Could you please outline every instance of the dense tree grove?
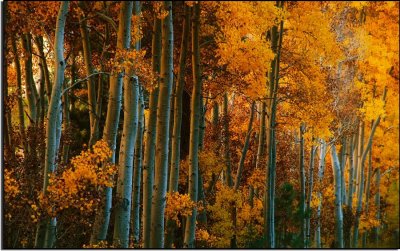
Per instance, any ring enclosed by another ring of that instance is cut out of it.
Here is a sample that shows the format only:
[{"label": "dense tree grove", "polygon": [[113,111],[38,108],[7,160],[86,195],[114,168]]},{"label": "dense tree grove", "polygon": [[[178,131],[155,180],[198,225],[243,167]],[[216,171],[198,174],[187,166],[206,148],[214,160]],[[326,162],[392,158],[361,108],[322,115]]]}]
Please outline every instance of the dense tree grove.
[{"label": "dense tree grove", "polygon": [[46,2],[8,1],[3,3],[4,28],[3,111],[3,248],[370,248],[399,247],[399,2],[339,2],[253,1],[249,2],[209,1],[80,1]]}]

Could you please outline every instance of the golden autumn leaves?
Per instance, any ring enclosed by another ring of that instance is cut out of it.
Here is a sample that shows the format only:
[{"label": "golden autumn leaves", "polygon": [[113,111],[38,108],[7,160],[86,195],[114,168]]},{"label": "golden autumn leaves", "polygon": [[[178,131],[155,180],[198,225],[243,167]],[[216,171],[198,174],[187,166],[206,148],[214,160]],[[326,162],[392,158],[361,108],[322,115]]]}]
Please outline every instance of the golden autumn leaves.
[{"label": "golden autumn leaves", "polygon": [[[49,179],[49,183],[45,195],[42,191],[38,197],[38,204],[31,202],[32,213],[31,218],[35,223],[41,215],[45,214],[54,217],[66,209],[71,208],[79,210],[83,214],[87,214],[93,212],[100,200],[101,190],[105,187],[109,187],[113,186],[113,176],[116,172],[116,167],[108,162],[112,152],[105,141],[101,140],[93,146],[93,150],[83,151],[71,160],[71,165],[59,175],[52,174]],[[13,189],[12,183],[12,179],[10,179],[9,191]]]}]

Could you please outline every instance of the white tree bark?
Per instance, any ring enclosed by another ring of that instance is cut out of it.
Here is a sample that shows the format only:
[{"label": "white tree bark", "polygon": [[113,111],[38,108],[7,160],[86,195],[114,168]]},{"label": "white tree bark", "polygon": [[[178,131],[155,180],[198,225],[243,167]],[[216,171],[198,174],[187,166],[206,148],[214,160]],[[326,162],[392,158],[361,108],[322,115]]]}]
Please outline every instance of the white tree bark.
[{"label": "white tree bark", "polygon": [[338,248],[342,248],[344,247],[343,236],[343,217],[342,204],[341,175],[341,169],[339,161],[334,143],[332,143],[331,148],[332,167],[334,175],[335,185],[335,240],[335,247]]},{"label": "white tree bark", "polygon": [[[199,170],[198,166],[199,158],[198,160],[199,144],[200,122],[202,110],[200,102],[202,86],[200,63],[199,30],[200,32],[200,4],[198,1],[193,8],[192,38],[192,63],[193,81],[194,79],[191,101],[191,116],[189,152],[189,178],[188,191],[192,201],[197,202],[198,196],[198,180]],[[185,230],[184,247],[190,248],[194,248],[197,208],[192,209],[192,215],[187,217]]]},{"label": "white tree bark", "polygon": [[[156,87],[150,91],[149,109],[150,111],[147,120],[145,143],[143,166],[143,244],[144,248],[150,248],[151,211],[151,206],[154,177],[155,148],[157,111],[158,95],[159,90],[158,87],[158,81],[153,83]],[[160,69],[161,36],[161,19],[155,18],[153,27],[152,48],[152,69],[155,74],[158,74]]]},{"label": "white tree bark", "polygon": [[[112,72],[110,79],[109,95],[106,120],[103,134],[103,138],[109,145],[113,152],[111,162],[115,164],[115,156],[116,142],[119,120],[120,115],[122,94],[123,74],[119,72]],[[90,242],[93,244],[106,239],[111,214],[112,196],[112,188],[106,186],[105,191],[105,198],[104,200],[98,209],[95,220],[92,234]],[[131,21],[133,2],[122,2],[119,14],[119,24],[117,38],[117,49],[122,50],[129,48],[130,44],[130,39]],[[127,82],[129,80],[129,76],[126,79]]]},{"label": "white tree bark", "polygon": [[[318,197],[319,201],[317,211],[317,219],[316,240],[316,247],[318,248],[322,248],[321,241],[321,220],[322,200],[322,195],[321,191],[318,191]],[[326,144],[322,139],[321,141],[319,157],[318,181],[320,185],[322,181],[324,176],[325,165],[326,149]]]},{"label": "white tree bark", "polygon": [[152,201],[151,218],[150,248],[164,248],[164,216],[166,200],[168,164],[170,112],[170,100],[173,83],[173,33],[172,10],[172,1],[164,1],[164,10],[168,12],[168,14],[162,21],[162,42],[161,65],[161,79],[159,89],[159,95],[157,112],[156,145],[155,172]]},{"label": "white tree bark", "polygon": [[[55,42],[54,46],[55,50],[55,82],[52,89],[52,93],[47,117],[46,140],[45,165],[44,176],[43,194],[47,195],[47,188],[49,180],[49,174],[55,171],[57,148],[58,143],[57,140],[57,130],[59,113],[62,90],[62,86],[64,81],[64,73],[66,65],[64,58],[64,33],[66,18],[68,13],[69,1],[61,2],[56,25]],[[46,223],[44,243],[37,243],[37,248],[52,248],[55,242],[56,218],[46,219]],[[41,239],[44,234],[37,234],[38,238]],[[39,227],[39,232],[44,229]]]}]

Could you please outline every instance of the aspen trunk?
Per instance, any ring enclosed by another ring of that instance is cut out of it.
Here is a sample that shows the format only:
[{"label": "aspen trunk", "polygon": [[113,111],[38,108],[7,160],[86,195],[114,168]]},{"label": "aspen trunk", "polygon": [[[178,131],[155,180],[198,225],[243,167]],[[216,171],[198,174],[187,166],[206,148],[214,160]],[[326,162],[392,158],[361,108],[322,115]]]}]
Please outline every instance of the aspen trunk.
[{"label": "aspen trunk", "polygon": [[[129,244],[129,233],[131,213],[132,197],[132,186],[133,164],[138,127],[138,113],[139,91],[139,82],[138,78],[131,69],[125,69],[127,72],[123,79],[124,99],[124,115],[123,130],[121,140],[118,165],[119,169],[118,174],[118,179],[116,191],[117,202],[115,208],[115,218],[113,242],[114,246],[122,248],[128,248]],[[130,34],[128,33],[131,29],[131,18],[133,6],[133,1],[131,2],[124,2],[120,9],[125,9],[127,13],[125,21],[126,21],[126,31],[127,33],[124,48],[129,49],[130,45]]]},{"label": "aspen trunk", "polygon": [[[95,81],[94,77],[90,77],[87,82],[88,98],[88,105],[90,124],[90,132],[89,147],[93,146],[96,141],[97,141],[98,137],[98,129],[95,128],[96,122],[95,122],[97,114],[95,113],[96,107],[96,92]],[[89,76],[93,73],[93,69],[91,51],[90,41],[86,18],[83,14],[79,16],[80,29],[82,44],[83,55],[85,66],[85,71],[87,76]],[[79,0],[79,5],[82,9],[83,2]]]},{"label": "aspen trunk", "polygon": [[[193,81],[194,79],[191,101],[191,117],[189,155],[189,177],[188,192],[192,201],[197,203],[198,197],[198,172],[199,174],[198,165],[199,137],[201,112],[202,113],[200,102],[202,85],[200,63],[199,33],[200,29],[200,4],[199,2],[194,5],[193,10],[192,37],[192,61]],[[190,248],[194,248],[197,208],[192,209],[192,215],[187,217],[185,230],[184,247]]]},{"label": "aspen trunk", "polygon": [[342,203],[345,204],[346,204],[346,189],[344,173],[345,173],[346,161],[346,157],[347,153],[346,148],[347,148],[346,143],[346,137],[343,137],[342,142],[342,144],[340,152],[340,158],[341,172],[341,191]]},{"label": "aspen trunk", "polygon": [[357,154],[358,164],[358,168],[356,188],[357,203],[356,208],[356,213],[353,231],[353,248],[357,248],[358,246],[358,233],[359,217],[360,219],[359,214],[361,214],[362,204],[362,194],[360,194],[360,191],[363,190],[364,180],[364,166],[361,159],[362,157],[363,150],[364,144],[364,122],[361,122],[359,126],[359,138]]},{"label": "aspen trunk", "polygon": [[[264,226],[267,244],[266,246],[270,248],[275,248],[275,186],[276,164],[276,144],[275,135],[277,99],[277,96],[279,84],[279,73],[280,53],[282,45],[283,33],[283,21],[281,21],[279,27],[279,33],[278,30],[278,26],[273,26],[271,30],[271,47],[275,55],[275,57],[271,64],[271,70],[269,73],[270,90],[269,94],[270,100],[269,126],[268,145],[268,163],[267,184],[268,191],[265,192],[266,197],[264,221],[265,221]],[[276,6],[283,9],[283,1],[277,1]]]},{"label": "aspen trunk", "polygon": [[[218,129],[219,119],[219,106],[218,102],[214,101],[212,111],[212,119],[213,133],[213,137],[215,141],[220,142],[220,134]],[[215,184],[217,180],[217,175],[213,173],[211,179],[208,184],[208,189],[207,187],[206,194],[209,195],[213,191]],[[218,144],[217,147],[214,152],[218,155],[219,153],[219,148],[220,144]]]},{"label": "aspen trunk", "polygon": [[255,102],[253,101],[251,108],[250,118],[247,131],[246,136],[243,147],[241,157],[239,162],[239,166],[237,170],[237,173],[234,185],[234,189],[236,190],[239,188],[242,172],[244,167],[244,163],[247,152],[249,146],[249,142],[251,134],[253,122],[255,106]]},{"label": "aspen trunk", "polygon": [[[371,148],[369,151],[368,158],[368,174],[366,183],[365,194],[366,198],[365,199],[365,210],[366,214],[368,214],[369,208],[370,187],[372,172],[372,145]],[[362,247],[365,248],[367,240],[368,232],[364,232],[362,238]],[[372,124],[371,122],[371,126],[372,128]]]},{"label": "aspen trunk", "polygon": [[[54,45],[55,51],[55,82],[53,87],[47,116],[46,141],[45,163],[44,178],[43,193],[47,195],[47,188],[49,181],[49,174],[55,172],[55,164],[57,152],[56,153],[57,141],[56,137],[57,125],[57,121],[59,114],[59,104],[61,100],[62,87],[64,80],[64,73],[66,64],[64,60],[64,31],[68,10],[69,2],[67,1],[60,4],[56,26],[55,41]],[[36,248],[51,248],[54,246],[55,236],[56,218],[48,219],[45,219],[45,223],[39,222],[39,226],[44,225],[46,227],[39,227],[38,231],[43,231],[46,233],[37,233]]]},{"label": "aspen trunk", "polygon": [[[353,235],[353,247],[356,248],[358,247],[358,238],[359,228],[358,230],[359,225],[362,207],[362,198],[364,191],[364,166],[366,158],[368,153],[371,149],[373,139],[376,129],[379,125],[381,118],[380,114],[377,119],[373,122],[372,126],[365,149],[359,146],[359,154],[360,158],[359,162],[360,174],[359,187],[357,195],[358,196],[356,217]],[[364,123],[362,123],[361,132],[362,136],[359,144],[363,145],[364,127]],[[385,86],[383,94],[382,99],[385,103],[386,98],[387,90]]]},{"label": "aspen trunk", "polygon": [[[71,125],[70,120],[69,101],[69,91],[66,91],[62,97],[62,100],[64,104],[62,107],[63,118],[64,118],[62,126],[63,127],[63,131],[66,131]],[[64,143],[62,147],[62,162],[67,165],[68,159],[69,145],[65,143]],[[69,86],[70,81],[66,82],[64,82],[64,88],[68,88]]]},{"label": "aspen trunk", "polygon": [[[322,194],[320,189],[318,192],[318,201],[319,201],[317,209],[317,219],[316,240],[316,247],[318,248],[322,248],[321,241],[321,220],[322,200]],[[321,186],[323,180],[325,167],[326,148],[326,144],[322,139],[320,147],[319,161],[318,178],[318,182]]]},{"label": "aspen trunk", "polygon": [[341,169],[335,146],[333,143],[331,146],[331,148],[332,168],[334,173],[335,187],[335,247],[338,248],[342,248],[344,247],[343,240],[343,217],[341,191],[342,193],[341,187],[342,183],[341,182],[341,173],[340,169]]},{"label": "aspen trunk", "polygon": [[[146,134],[143,165],[143,243],[144,248],[150,248],[151,211],[152,192],[154,180],[155,145],[157,111],[158,95],[159,90],[158,87],[158,79],[155,88],[150,91],[149,111],[149,118],[147,119]],[[152,46],[152,67],[153,73],[158,74],[160,70],[161,35],[161,20],[155,17],[153,29]]]},{"label": "aspen trunk", "polygon": [[181,123],[182,123],[182,97],[184,85],[186,58],[187,54],[187,50],[190,32],[190,7],[185,4],[185,17],[184,21],[179,64],[179,72],[177,81],[176,85],[176,89],[174,101],[174,122],[172,136],[171,169],[169,184],[169,192],[176,192],[178,189],[179,169],[180,157]]},{"label": "aspen trunk", "polygon": [[[376,171],[375,182],[375,186],[377,190],[375,196],[375,207],[377,208],[376,217],[376,218],[379,222],[381,217],[380,214],[380,179],[381,177],[379,168],[377,168]],[[379,247],[379,227],[375,227],[374,230],[375,239],[375,243],[376,247]]]},{"label": "aspen trunk", "polygon": [[[198,202],[202,203],[203,207],[203,210],[199,212],[197,219],[200,227],[205,227],[207,224],[206,202],[203,180],[203,175],[201,171],[199,165],[198,180]],[[201,91],[200,98],[201,113],[199,134],[199,151],[203,151],[204,144],[205,128],[205,114],[206,110],[203,101],[202,89]]]},{"label": "aspen trunk", "polygon": [[[349,163],[350,167],[349,170],[348,191],[347,201],[346,205],[346,209],[350,214],[352,217],[352,209],[353,205],[352,201],[353,199],[354,177],[354,172],[355,158],[354,157],[356,153],[358,136],[357,134],[353,135],[351,141],[350,139],[349,156]],[[345,225],[344,226],[345,244],[345,248],[350,248],[351,244],[351,235],[351,228],[352,224],[350,222]]]},{"label": "aspen trunk", "polygon": [[[190,8],[186,3],[184,8],[185,17],[183,27],[179,64],[179,69],[178,78],[176,84],[174,102],[173,123],[171,155],[169,183],[168,191],[171,193],[178,191],[179,174],[180,160],[181,135],[182,113],[182,97],[184,88],[185,76],[186,60],[188,47],[188,43],[190,34]],[[167,232],[165,244],[165,248],[172,248],[172,245],[175,238],[175,231],[176,225],[174,220],[167,220]]]},{"label": "aspen trunk", "polygon": [[223,125],[223,129],[224,153],[225,165],[224,176],[225,180],[224,181],[227,186],[232,187],[233,183],[231,172],[231,168],[230,149],[230,144],[229,125],[228,104],[228,95],[225,91],[223,105],[223,119],[224,117]]},{"label": "aspen trunk", "polygon": [[305,203],[306,193],[306,187],[305,189],[306,180],[304,162],[304,140],[303,135],[305,131],[305,126],[303,123],[300,127],[300,140],[299,155],[300,177],[300,204],[301,220],[302,218],[301,227],[301,234],[300,232],[301,245],[302,247],[306,247],[306,242],[305,244],[306,238],[306,226],[305,207],[306,201]]},{"label": "aspen trunk", "polygon": [[[120,73],[114,71],[110,78],[109,98],[108,100],[107,115],[103,135],[104,140],[108,143],[113,152],[111,162],[115,164],[115,154],[117,133],[121,107],[123,75]],[[112,196],[112,188],[106,187],[104,192],[105,196],[104,200],[99,206],[96,216],[91,237],[90,243],[94,244],[102,240],[106,239],[111,212]],[[122,2],[119,14],[119,24],[117,38],[117,49],[121,50],[129,48],[130,40],[130,31],[132,10],[133,2]],[[130,201],[131,196],[127,197],[123,196]],[[126,151],[124,156],[130,156]],[[125,163],[132,165],[132,161]],[[124,211],[126,211],[127,207],[124,207]],[[117,239],[119,239],[119,235],[117,234]],[[123,155],[120,159],[124,159]],[[124,189],[125,191],[129,189]]]},{"label": "aspen trunk", "polygon": [[310,222],[311,218],[311,202],[312,198],[313,182],[314,159],[314,158],[317,148],[314,146],[311,147],[310,156],[309,176],[308,189],[307,205],[306,210],[306,243],[305,248],[309,248],[311,243],[310,240],[311,226]]},{"label": "aspen trunk", "polygon": [[[130,221],[133,221],[132,228],[133,236],[133,240],[134,244],[139,243],[140,233],[140,202],[142,170],[142,147],[143,143],[144,121],[144,107],[143,88],[138,84],[137,88],[138,94],[138,121],[134,156],[134,160],[132,200],[132,213],[133,217],[131,217]],[[139,18],[141,14],[141,6],[140,1],[134,1],[133,12],[136,18]],[[137,38],[134,41],[134,49],[138,52],[141,48],[141,40]],[[138,28],[140,29],[141,20],[136,19]]]},{"label": "aspen trunk", "polygon": [[136,138],[138,129],[138,114],[139,84],[137,76],[133,76],[130,74],[124,77],[124,122],[119,157],[119,167],[117,187],[117,198],[118,200],[115,207],[115,219],[113,243],[115,246],[123,248],[128,248],[129,242],[129,227],[131,211],[133,164]]},{"label": "aspen trunk", "polygon": [[22,95],[22,85],[21,68],[18,51],[17,52],[16,39],[15,37],[11,37],[12,46],[13,50],[15,66],[16,70],[17,83],[18,105],[18,111],[19,125],[21,137],[24,148],[24,153],[27,154],[28,148],[26,141],[25,130],[24,111]]},{"label": "aspen trunk", "polygon": [[38,111],[37,101],[38,99],[38,95],[35,83],[34,84],[32,65],[32,51],[31,40],[31,36],[28,32],[28,34],[22,34],[22,47],[24,51],[25,57],[24,63],[25,73],[26,97],[27,95],[29,114],[28,112],[30,123],[31,125],[35,125],[37,121]]},{"label": "aspen trunk", "polygon": [[260,126],[259,131],[258,145],[256,161],[256,168],[260,168],[260,165],[262,161],[265,154],[265,142],[266,122],[266,103],[263,101],[261,104],[261,105]]},{"label": "aspen trunk", "polygon": [[159,95],[157,111],[156,140],[155,176],[153,190],[151,216],[150,248],[164,248],[164,216],[166,197],[167,185],[169,133],[170,115],[170,99],[172,90],[173,78],[173,34],[172,11],[172,1],[164,1],[164,10],[169,13],[162,21],[162,42],[161,65],[161,79],[159,89]]},{"label": "aspen trunk", "polygon": [[40,60],[41,63],[44,71],[44,76],[46,89],[47,99],[49,103],[51,96],[51,87],[52,89],[51,83],[49,71],[46,59],[43,48],[43,37],[41,36],[36,36],[35,39],[36,44],[39,52]]},{"label": "aspen trunk", "polygon": [[200,107],[201,115],[200,113],[199,138],[199,149],[200,151],[203,150],[205,133],[206,125],[205,121],[205,117],[207,102],[204,105],[204,102],[202,92],[204,90],[201,90],[199,100],[200,98]]},{"label": "aspen trunk", "polygon": [[135,159],[134,168],[132,200],[133,202],[132,215],[133,215],[132,219],[133,225],[132,223],[133,240],[135,244],[139,242],[140,232],[140,195],[141,187],[142,165],[142,147],[143,143],[144,123],[144,107],[143,92],[142,87],[140,91],[139,101],[139,105],[138,126],[136,139],[135,154]]},{"label": "aspen trunk", "polygon": [[38,99],[40,107],[40,113],[38,116],[38,121],[41,127],[44,126],[45,116],[45,93],[44,91],[45,87],[45,79],[44,75],[45,75],[44,71],[44,67],[43,67],[40,62],[39,67],[40,74],[39,81],[39,99]]}]

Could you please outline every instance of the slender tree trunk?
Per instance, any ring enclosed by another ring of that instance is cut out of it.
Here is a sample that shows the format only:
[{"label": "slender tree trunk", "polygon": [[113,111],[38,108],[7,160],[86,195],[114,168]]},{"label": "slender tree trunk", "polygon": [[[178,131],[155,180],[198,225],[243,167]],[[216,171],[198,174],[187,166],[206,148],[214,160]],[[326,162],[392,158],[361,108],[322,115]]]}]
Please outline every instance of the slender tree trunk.
[{"label": "slender tree trunk", "polygon": [[[64,122],[62,126],[63,126],[63,130],[64,132],[70,128],[71,124],[70,120],[69,101],[69,91],[66,91],[63,96],[62,99],[62,100],[64,104],[62,107],[63,115],[64,119],[63,122]],[[64,143],[62,147],[62,162],[65,164],[67,164],[68,160],[69,144]],[[64,88],[68,88],[71,82],[69,80],[68,82],[64,81]]]},{"label": "slender tree trunk", "polygon": [[[200,202],[203,206],[203,210],[199,211],[197,218],[198,224],[199,222],[199,227],[206,227],[207,223],[206,203],[204,187],[203,176],[199,165],[198,180],[198,202]],[[203,151],[204,144],[205,128],[205,114],[206,110],[203,101],[202,89],[201,91],[200,98],[201,115],[199,128],[199,151]]]},{"label": "slender tree trunk", "polygon": [[[380,179],[381,177],[379,168],[377,168],[376,171],[375,182],[375,186],[377,190],[375,196],[375,206],[377,211],[376,214],[376,218],[379,222],[381,217],[380,214]],[[379,247],[379,226],[374,228],[375,242],[376,247]]]},{"label": "slender tree trunk", "polygon": [[[360,158],[359,162],[360,174],[359,187],[357,197],[358,195],[357,205],[357,209],[354,229],[353,236],[353,247],[356,248],[358,247],[358,238],[359,228],[358,230],[359,225],[362,207],[362,198],[364,191],[364,166],[366,158],[368,153],[371,149],[373,139],[376,129],[379,125],[381,118],[380,114],[377,119],[373,122],[372,126],[365,149],[359,146],[359,154]],[[362,123],[361,132],[362,136],[360,138],[363,140],[360,140],[359,144],[363,145],[364,127],[364,123]],[[385,103],[386,98],[387,90],[385,86],[383,94],[382,99]]]},{"label": "slender tree trunk", "polygon": [[223,109],[223,119],[224,117],[223,126],[223,130],[224,138],[223,136],[224,144],[224,150],[225,168],[224,172],[225,184],[229,186],[230,187],[232,187],[233,183],[231,172],[231,165],[230,144],[229,125],[228,104],[228,94],[226,93],[224,94]]},{"label": "slender tree trunk", "polygon": [[306,217],[306,243],[305,248],[309,248],[311,243],[310,238],[311,240],[310,232],[311,234],[311,223],[310,225],[311,217],[311,202],[312,198],[313,182],[314,159],[314,158],[317,148],[314,146],[311,147],[310,156],[309,176],[308,196],[307,198]]},{"label": "slender tree trunk", "polygon": [[44,71],[44,75],[46,87],[46,91],[48,100],[49,103],[51,96],[51,90],[52,86],[50,78],[50,75],[46,59],[43,48],[43,37],[41,36],[36,36],[35,39],[36,44],[39,52],[40,60],[41,63]]},{"label": "slender tree trunk", "polygon": [[[356,135],[356,141],[353,158],[353,162],[354,167],[353,174],[353,183],[351,197],[351,203],[350,201],[350,197],[349,200],[350,204],[348,204],[352,206],[352,202],[354,195],[355,193],[356,195],[356,189],[358,185],[358,173],[359,167],[358,169],[359,163],[358,150],[360,142],[360,133],[358,128]],[[359,128],[360,124],[360,122],[358,125]]]},{"label": "slender tree trunk", "polygon": [[[115,164],[115,156],[116,142],[121,106],[122,92],[123,74],[118,72],[112,72],[110,79],[109,97],[108,101],[107,114],[103,135],[104,140],[108,143],[113,152],[111,162]],[[106,187],[104,192],[105,196],[97,211],[90,242],[93,244],[106,239],[107,232],[111,213],[112,195],[112,187]],[[132,9],[133,3],[131,2],[122,2],[119,17],[119,24],[117,38],[117,49],[122,50],[129,48],[130,42],[130,37]],[[125,192],[120,191],[118,195],[128,200],[130,202],[131,197],[122,196]],[[121,159],[125,157],[133,157],[133,153],[131,154],[125,151],[125,154]],[[125,204],[121,204],[124,211],[128,210],[127,205],[125,208]],[[132,159],[130,162],[126,161],[124,162],[128,165],[132,165]],[[124,189],[124,191],[131,190],[132,187]],[[117,234],[115,239],[120,239],[119,234]],[[128,76],[125,81],[128,81],[131,76]],[[128,147],[128,144],[120,148]],[[130,86],[127,82],[124,84]],[[126,93],[130,91],[126,89]],[[128,166],[125,170],[129,170]],[[122,222],[124,220],[120,218]],[[132,82],[136,79],[133,79]]]},{"label": "slender tree trunk", "polygon": [[[350,138],[349,159],[349,163],[350,167],[349,170],[348,191],[347,201],[345,210],[346,210],[351,217],[353,216],[352,211],[352,206],[354,182],[354,170],[355,160],[354,155],[355,157],[357,147],[358,133],[357,133],[351,137],[353,138],[351,140]],[[345,248],[350,248],[351,246],[351,228],[352,224],[351,221],[346,221],[344,226],[345,244]]]},{"label": "slender tree trunk", "polygon": [[[275,56],[274,60],[271,64],[271,70],[269,73],[270,87],[270,91],[269,95],[270,99],[269,125],[268,146],[268,172],[266,176],[268,181],[267,185],[268,189],[265,194],[267,198],[265,205],[264,226],[267,237],[266,239],[267,243],[266,247],[275,248],[275,186],[276,164],[276,138],[275,140],[276,120],[277,97],[279,82],[279,73],[280,53],[282,45],[283,33],[283,21],[281,21],[279,27],[279,33],[278,30],[278,26],[273,26],[271,30],[271,43]],[[277,1],[276,6],[283,9],[283,1]]]},{"label": "slender tree trunk", "polygon": [[340,165],[336,151],[335,145],[333,144],[332,143],[331,148],[332,168],[334,173],[335,187],[335,242],[335,247],[338,248],[342,248],[344,247],[343,238],[343,217],[341,191],[342,193],[341,187],[342,183],[341,182],[341,173],[340,169],[341,169]]},{"label": "slender tree trunk", "polygon": [[[369,156],[368,161],[368,174],[366,184],[365,194],[366,198],[365,201],[365,210],[366,214],[368,214],[369,208],[370,187],[372,172],[372,144],[368,156]],[[362,238],[362,247],[365,248],[367,240],[368,232],[364,232]],[[372,128],[373,123],[372,121],[371,126]]]},{"label": "slender tree trunk", "polygon": [[157,112],[156,145],[155,172],[155,180],[153,190],[151,216],[150,248],[164,248],[164,216],[166,197],[167,185],[169,133],[170,111],[170,99],[172,90],[173,78],[173,34],[172,11],[172,1],[165,1],[163,8],[168,14],[162,21],[162,42],[161,65],[161,79],[159,89],[159,95]]},{"label": "slender tree trunk", "polygon": [[[123,130],[121,140],[119,158],[119,167],[117,187],[116,196],[118,200],[115,207],[115,218],[113,244],[118,247],[124,248],[128,248],[129,244],[129,233],[131,213],[132,197],[132,186],[133,164],[138,127],[138,113],[139,91],[139,79],[131,69],[126,69],[127,73],[124,77],[123,83],[124,95],[124,117]],[[125,3],[123,3],[121,8],[126,10],[127,14],[125,19],[126,23],[126,33],[130,32],[131,28],[131,20],[130,22],[134,1]],[[129,49],[130,43],[130,34],[126,36],[125,44],[125,48]]]},{"label": "slender tree trunk", "polygon": [[[119,167],[117,187],[117,198],[118,200],[115,207],[115,216],[114,235],[113,242],[115,246],[123,248],[128,248],[129,244],[129,226],[131,215],[131,211],[133,164],[138,127],[138,112],[139,90],[139,82],[137,76],[136,76],[130,74],[124,78],[124,122],[119,155]],[[136,166],[135,171],[139,168]]]},{"label": "slender tree trunk", "polygon": [[[144,155],[143,166],[143,240],[144,248],[150,248],[151,211],[152,192],[154,180],[154,173],[155,151],[157,108],[159,87],[158,89],[158,80],[157,80],[154,88],[150,90],[149,113],[149,117],[147,121],[146,132],[146,138]],[[161,37],[161,20],[155,17],[153,30],[152,45],[152,69],[154,74],[158,74],[160,70]]]},{"label": "slender tree trunk", "polygon": [[[47,118],[48,119],[46,129],[46,144],[45,163],[44,178],[43,193],[47,195],[47,188],[49,180],[49,174],[54,172],[55,168],[57,139],[56,140],[57,122],[59,114],[59,104],[61,100],[62,87],[64,80],[64,73],[66,64],[64,60],[64,30],[68,11],[69,1],[61,2],[56,25],[55,40],[54,49],[55,47],[55,82],[52,91]],[[51,248],[54,246],[55,238],[56,218],[46,218],[44,223],[39,222],[39,226],[46,226],[38,228],[39,232],[43,231],[46,233],[38,233],[35,243],[37,248]]]},{"label": "slender tree trunk", "polygon": [[132,217],[133,225],[132,223],[133,240],[136,245],[139,241],[140,233],[140,195],[141,187],[142,165],[142,147],[143,143],[144,123],[144,107],[143,92],[142,87],[140,91],[139,102],[139,115],[137,135],[136,139],[135,156],[135,161],[134,168],[132,200],[133,202],[132,215],[134,216]]},{"label": "slender tree trunk", "polygon": [[16,42],[16,38],[12,35],[11,39],[14,57],[15,66],[16,70],[17,83],[18,105],[18,113],[19,123],[20,133],[22,141],[22,143],[24,147],[24,153],[27,154],[28,148],[26,140],[25,131],[24,111],[22,95],[22,82],[21,71],[21,67],[19,59],[19,55],[17,49]]},{"label": "slender tree trunk", "polygon": [[250,137],[251,135],[252,128],[254,115],[255,102],[253,101],[251,108],[250,118],[247,131],[246,136],[243,147],[241,157],[239,162],[239,166],[237,170],[237,173],[234,185],[234,189],[236,190],[239,188],[242,172],[243,171],[245,158],[248,150]]},{"label": "slender tree trunk", "polygon": [[[197,202],[198,198],[198,162],[199,142],[200,120],[202,111],[200,101],[202,85],[200,63],[199,33],[200,29],[200,2],[197,2],[193,8],[192,38],[192,59],[193,81],[194,79],[191,101],[191,117],[189,159],[189,178],[188,191],[192,201]],[[187,217],[185,230],[184,247],[190,248],[194,248],[197,208],[193,208],[191,216]]]},{"label": "slender tree trunk", "polygon": [[33,79],[32,60],[32,56],[31,35],[29,34],[22,34],[22,46],[24,51],[25,57],[24,63],[25,73],[26,96],[27,96],[30,124],[35,125],[37,121],[38,111],[37,105],[38,95],[37,91],[36,86]]},{"label": "slender tree trunk", "polygon": [[346,143],[347,140],[346,137],[343,137],[342,140],[342,144],[340,152],[340,158],[341,172],[341,192],[342,202],[345,206],[346,202],[346,189],[345,178],[344,173],[345,175],[346,159],[347,152],[346,149],[347,148]]},{"label": "slender tree trunk", "polygon": [[360,188],[363,187],[364,171],[364,170],[361,159],[362,157],[364,142],[364,122],[361,122],[359,126],[359,133],[358,148],[357,152],[358,166],[357,180],[356,185],[357,205],[355,221],[355,223],[353,231],[353,247],[356,248],[358,247],[358,232],[359,218],[358,214],[361,214],[362,205],[362,201],[360,199]]},{"label": "slender tree trunk", "polygon": [[[316,240],[316,247],[318,248],[322,248],[321,241],[321,220],[322,200],[322,194],[320,189],[318,192],[318,201],[319,201],[317,209],[317,219]],[[321,188],[321,185],[323,180],[325,167],[326,148],[326,144],[322,139],[320,147],[319,161],[318,178],[318,182]]]},{"label": "slender tree trunk", "polygon": [[[94,77],[90,77],[87,82],[88,94],[88,105],[90,124],[90,134],[89,147],[93,146],[97,140],[99,136],[94,133],[99,131],[95,129],[96,122],[95,122],[97,114],[95,113],[96,107],[96,92],[95,81]],[[86,18],[83,14],[79,16],[80,30],[82,43],[83,55],[85,66],[85,71],[87,76],[89,76],[93,73],[93,69],[91,51],[90,41]],[[82,9],[83,2],[79,0],[79,5]]]},{"label": "slender tree trunk", "polygon": [[265,154],[265,142],[266,122],[266,103],[263,101],[262,100],[261,106],[260,125],[259,131],[258,146],[256,158],[256,168],[260,168],[261,163]]},{"label": "slender tree trunk", "polygon": [[301,220],[302,218],[301,225],[301,234],[300,232],[301,246],[302,248],[306,247],[306,224],[305,209],[306,201],[305,203],[306,193],[306,187],[305,189],[306,180],[304,162],[304,140],[303,135],[305,131],[305,126],[303,123],[300,127],[300,142],[299,155],[300,177],[300,202]]},{"label": "slender tree trunk", "polygon": [[[214,140],[217,142],[221,141],[220,140],[220,134],[218,129],[219,119],[219,107],[218,102],[214,101],[213,105],[212,114],[213,135]],[[208,195],[210,195],[213,190],[218,177],[217,176],[217,175],[213,173],[210,181],[209,181],[206,193]],[[218,155],[219,153],[219,148],[220,144],[218,144],[217,147],[214,152]]]},{"label": "slender tree trunk", "polygon": [[204,90],[201,90],[199,100],[200,98],[200,110],[201,112],[199,130],[199,149],[200,151],[203,150],[205,133],[206,125],[205,120],[205,116],[207,103],[207,101],[205,105],[204,103],[202,91]]},{"label": "slender tree trunk", "polygon": [[[138,94],[138,121],[134,157],[133,183],[132,198],[132,215],[134,216],[129,219],[132,223],[133,240],[134,244],[138,244],[140,237],[140,202],[142,170],[142,147],[143,143],[144,123],[144,107],[143,88],[138,84],[137,88]],[[140,1],[134,1],[133,12],[135,17],[139,18],[141,13],[141,6]],[[134,46],[136,51],[139,51],[141,48],[141,40],[136,37]],[[140,30],[140,25],[141,21],[138,19],[137,25]]]},{"label": "slender tree trunk", "polygon": [[[181,134],[182,112],[182,98],[184,87],[186,67],[186,60],[187,56],[188,44],[190,33],[190,8],[186,3],[184,8],[185,17],[183,27],[183,31],[182,35],[180,56],[179,63],[179,69],[178,78],[176,84],[175,95],[174,99],[173,126],[171,148],[171,162],[169,180],[169,186],[168,191],[171,193],[178,191],[179,171],[180,161]],[[174,220],[167,220],[167,232],[165,244],[165,248],[172,248],[172,245],[175,238],[175,232],[176,224]]]},{"label": "slender tree trunk", "polygon": [[180,57],[179,62],[179,70],[178,77],[176,85],[175,99],[174,106],[174,121],[172,137],[171,170],[170,178],[169,183],[169,192],[176,192],[178,189],[179,169],[180,157],[180,147],[182,115],[182,97],[184,85],[186,59],[187,55],[187,50],[190,33],[190,7],[185,4],[185,16],[183,28]]}]

